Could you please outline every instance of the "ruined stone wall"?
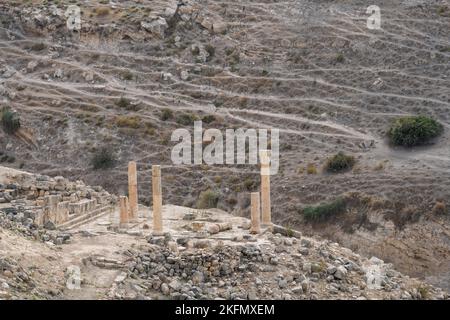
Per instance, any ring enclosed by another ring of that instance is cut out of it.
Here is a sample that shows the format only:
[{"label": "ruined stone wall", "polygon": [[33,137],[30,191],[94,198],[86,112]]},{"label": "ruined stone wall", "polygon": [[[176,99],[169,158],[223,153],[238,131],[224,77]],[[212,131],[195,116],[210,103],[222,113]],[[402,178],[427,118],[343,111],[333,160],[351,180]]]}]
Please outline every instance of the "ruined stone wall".
[{"label": "ruined stone wall", "polygon": [[14,177],[14,182],[7,185],[0,185],[0,204],[7,206],[9,205],[17,210],[10,210],[10,212],[22,212],[20,220],[27,225],[34,224],[38,226],[45,226],[51,229],[66,222],[75,217],[89,213],[99,208],[110,205],[116,201],[115,196],[111,195],[99,186],[90,187],[85,185],[82,181],[71,182],[63,177],[59,176],[52,178],[48,176],[24,174]]}]

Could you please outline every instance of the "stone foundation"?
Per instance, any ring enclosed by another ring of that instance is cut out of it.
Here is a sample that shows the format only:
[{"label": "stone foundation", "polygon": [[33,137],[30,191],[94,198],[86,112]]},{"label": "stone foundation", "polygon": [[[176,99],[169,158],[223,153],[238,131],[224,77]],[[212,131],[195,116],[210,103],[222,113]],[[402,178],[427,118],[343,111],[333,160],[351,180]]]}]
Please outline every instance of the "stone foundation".
[{"label": "stone foundation", "polygon": [[13,207],[17,205],[31,209],[33,213],[30,217],[37,226],[46,226],[57,227],[84,215],[87,216],[109,206],[117,200],[100,186],[90,187],[86,186],[82,181],[71,182],[60,176],[53,178],[46,176],[25,174],[16,176],[14,183],[6,186],[0,186],[0,203],[6,204],[10,203]]}]

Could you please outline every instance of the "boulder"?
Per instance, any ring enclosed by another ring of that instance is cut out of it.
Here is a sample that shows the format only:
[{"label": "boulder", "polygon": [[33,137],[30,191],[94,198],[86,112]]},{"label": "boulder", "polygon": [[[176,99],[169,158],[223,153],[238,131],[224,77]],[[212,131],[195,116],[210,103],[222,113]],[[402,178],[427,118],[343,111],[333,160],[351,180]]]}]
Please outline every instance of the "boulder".
[{"label": "boulder", "polygon": [[334,277],[339,280],[343,280],[346,276],[348,272],[346,268],[343,266],[338,266],[334,274]]},{"label": "boulder", "polygon": [[168,26],[167,22],[164,18],[160,17],[157,17],[157,18],[150,22],[146,22],[142,21],[141,23],[141,27],[147,31],[158,36],[158,37],[163,38],[165,37],[165,31],[167,30]]}]

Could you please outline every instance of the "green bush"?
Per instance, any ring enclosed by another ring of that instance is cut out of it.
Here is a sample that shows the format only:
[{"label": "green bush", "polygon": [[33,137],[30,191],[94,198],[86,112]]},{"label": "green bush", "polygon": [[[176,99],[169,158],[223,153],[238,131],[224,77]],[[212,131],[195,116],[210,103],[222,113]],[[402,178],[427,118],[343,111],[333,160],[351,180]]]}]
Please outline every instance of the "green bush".
[{"label": "green bush", "polygon": [[45,43],[36,43],[31,46],[31,50],[36,51],[41,51],[45,49],[47,48],[45,47],[47,47]]},{"label": "green bush", "polygon": [[209,61],[213,58],[215,54],[215,50],[214,46],[210,45],[212,44],[207,44],[205,47],[206,52],[210,55],[208,57],[208,61]]},{"label": "green bush", "polygon": [[130,105],[131,104],[129,100],[123,97],[121,97],[116,103],[117,106],[124,109],[128,109]]},{"label": "green bush", "polygon": [[341,53],[337,55],[336,58],[336,62],[339,63],[343,63],[345,60],[344,55]]},{"label": "green bush", "polygon": [[407,147],[422,145],[439,136],[443,131],[443,127],[440,123],[433,119],[425,116],[410,116],[404,117],[395,120],[388,132],[388,136],[392,144]]},{"label": "green bush", "polygon": [[161,117],[160,117],[162,121],[166,121],[173,118],[173,114],[172,110],[166,108],[162,110]]},{"label": "green bush", "polygon": [[206,115],[202,117],[202,120],[203,122],[208,124],[214,122],[216,120],[215,116],[211,115]]},{"label": "green bush", "polygon": [[197,201],[197,208],[199,209],[216,208],[219,200],[219,194],[209,189],[208,190],[201,192],[199,197]]},{"label": "green bush", "polygon": [[134,77],[132,72],[128,70],[122,73],[122,75],[123,79],[129,81],[133,80]]},{"label": "green bush", "polygon": [[111,149],[105,147],[100,149],[94,154],[91,162],[94,170],[111,168],[115,165],[116,161],[115,155],[114,154],[111,150]]},{"label": "green bush", "polygon": [[20,127],[20,120],[17,114],[13,112],[9,109],[4,109],[1,113],[1,120],[2,126],[5,132],[10,134],[14,134]]},{"label": "green bush", "polygon": [[194,123],[194,121],[198,120],[198,117],[192,114],[189,114],[186,113],[179,115],[176,120],[177,123],[181,125],[186,125],[184,126],[193,125]]},{"label": "green bush", "polygon": [[346,203],[343,198],[338,198],[331,202],[327,203],[323,203],[316,206],[308,206],[303,209],[303,214],[304,218],[308,221],[315,222],[322,221],[326,220],[331,217],[344,212],[346,208]]},{"label": "green bush", "polygon": [[332,157],[328,159],[325,165],[325,170],[328,172],[334,172],[332,173],[341,172],[350,169],[354,166],[355,162],[356,162],[354,157],[349,155],[347,155],[342,152],[338,152],[337,154]]}]

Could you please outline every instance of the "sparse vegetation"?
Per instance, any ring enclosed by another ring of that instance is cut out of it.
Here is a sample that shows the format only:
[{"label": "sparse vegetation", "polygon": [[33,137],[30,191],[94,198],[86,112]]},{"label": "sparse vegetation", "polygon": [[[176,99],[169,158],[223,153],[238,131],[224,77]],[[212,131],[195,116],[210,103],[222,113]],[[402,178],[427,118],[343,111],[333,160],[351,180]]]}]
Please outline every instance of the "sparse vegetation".
[{"label": "sparse vegetation", "polygon": [[33,44],[30,49],[34,51],[41,51],[45,49],[47,48],[45,47],[47,47],[45,43],[40,42],[40,43]]},{"label": "sparse vegetation", "polygon": [[388,136],[392,144],[395,145],[409,147],[422,145],[427,143],[434,138],[438,137],[443,131],[443,127],[440,123],[433,119],[425,116],[409,116],[395,120],[388,132]]},{"label": "sparse vegetation", "polygon": [[136,129],[140,127],[140,121],[139,117],[135,116],[117,116],[115,121],[117,126],[123,128],[131,128]]},{"label": "sparse vegetation", "polygon": [[288,237],[292,237],[294,236],[294,232],[291,226],[288,226],[286,229],[286,236]]},{"label": "sparse vegetation", "polygon": [[167,109],[163,109],[161,114],[160,118],[162,121],[166,121],[171,119],[173,118],[173,114],[172,110],[165,108]]},{"label": "sparse vegetation", "polygon": [[439,15],[444,16],[445,16],[447,12],[450,12],[449,8],[446,6],[441,6],[437,9],[439,10],[437,11]]},{"label": "sparse vegetation", "polygon": [[1,121],[2,127],[5,132],[9,134],[13,134],[19,129],[21,125],[20,120],[17,114],[9,109],[10,108],[4,108],[1,112]]},{"label": "sparse vegetation", "polygon": [[430,295],[429,292],[428,288],[424,286],[419,286],[417,289],[417,290],[420,295],[421,299],[425,300],[429,298]]},{"label": "sparse vegetation", "polygon": [[203,122],[208,124],[214,122],[216,120],[215,116],[211,115],[206,115],[202,117],[202,120]]},{"label": "sparse vegetation", "polygon": [[193,125],[194,123],[194,121],[198,120],[198,117],[192,114],[187,113],[183,113],[176,118],[176,122],[181,125],[188,126]]},{"label": "sparse vegetation", "polygon": [[448,211],[447,207],[445,203],[440,201],[437,201],[434,206],[432,212],[436,215],[445,215],[449,212]]},{"label": "sparse vegetation", "polygon": [[123,97],[121,97],[116,103],[117,106],[124,109],[128,109],[129,108],[131,103],[130,102],[129,100]]},{"label": "sparse vegetation", "polygon": [[415,223],[419,220],[422,215],[422,211],[414,205],[406,205],[402,203],[396,203],[393,211],[386,213],[385,217],[393,222],[397,229],[402,230],[408,223]]},{"label": "sparse vegetation", "polygon": [[204,209],[213,208],[217,207],[217,204],[219,200],[219,194],[209,189],[208,190],[201,192],[196,205],[198,209]]},{"label": "sparse vegetation", "polygon": [[324,167],[325,171],[333,173],[343,172],[352,168],[356,162],[355,158],[353,156],[344,154],[343,152],[338,152],[337,154],[327,160]]},{"label": "sparse vegetation", "polygon": [[336,57],[336,62],[339,63],[343,63],[345,60],[344,55],[341,53],[339,53]]},{"label": "sparse vegetation", "polygon": [[111,10],[110,9],[109,7],[97,7],[96,9],[95,7],[95,12],[97,16],[104,16],[109,15]]},{"label": "sparse vegetation", "polygon": [[122,73],[122,75],[123,79],[129,81],[133,80],[134,76],[133,77],[133,73],[128,70]]},{"label": "sparse vegetation", "polygon": [[95,152],[92,158],[91,163],[93,167],[94,170],[105,169],[111,168],[115,165],[116,161],[115,155],[111,149],[107,147],[104,147]]},{"label": "sparse vegetation", "polygon": [[388,161],[389,160],[383,160],[385,161],[381,161],[376,164],[374,168],[374,171],[380,171],[384,170]]},{"label": "sparse vegetation", "polygon": [[257,186],[256,181],[251,178],[246,178],[248,179],[245,179],[244,183],[245,189],[249,191],[253,191]]},{"label": "sparse vegetation", "polygon": [[308,206],[303,209],[303,215],[306,220],[311,222],[315,222],[324,221],[332,217],[345,212],[346,208],[346,201],[342,198],[338,198],[333,201],[328,203],[323,203],[316,206]]},{"label": "sparse vegetation", "polygon": [[214,57],[215,53],[215,47],[210,44],[207,44],[205,47],[205,49],[208,54],[208,61],[209,61]]},{"label": "sparse vegetation", "polygon": [[311,163],[309,163],[306,168],[307,175],[308,174],[317,174],[317,168],[315,164]]}]

